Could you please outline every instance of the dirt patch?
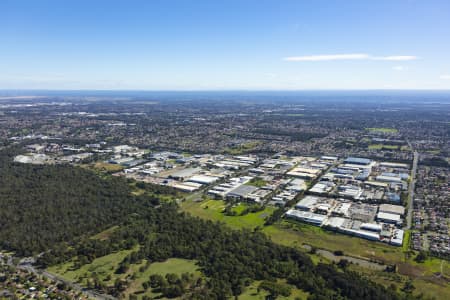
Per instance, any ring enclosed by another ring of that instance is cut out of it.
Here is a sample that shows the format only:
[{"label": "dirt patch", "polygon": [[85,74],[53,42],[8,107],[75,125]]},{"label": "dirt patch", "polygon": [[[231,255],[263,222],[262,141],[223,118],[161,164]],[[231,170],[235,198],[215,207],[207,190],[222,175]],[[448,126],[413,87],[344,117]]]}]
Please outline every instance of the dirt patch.
[{"label": "dirt patch", "polygon": [[435,284],[442,286],[448,286],[449,280],[449,279],[443,276],[438,275],[435,275],[431,276],[427,276],[421,277],[422,280],[430,283]]},{"label": "dirt patch", "polygon": [[372,256],[375,256],[375,252],[373,251],[366,250],[366,252]]},{"label": "dirt patch", "polygon": [[402,275],[406,275],[414,278],[421,277],[424,272],[424,270],[422,267],[414,266],[411,265],[406,263],[401,263],[399,264],[398,265],[398,273]]}]

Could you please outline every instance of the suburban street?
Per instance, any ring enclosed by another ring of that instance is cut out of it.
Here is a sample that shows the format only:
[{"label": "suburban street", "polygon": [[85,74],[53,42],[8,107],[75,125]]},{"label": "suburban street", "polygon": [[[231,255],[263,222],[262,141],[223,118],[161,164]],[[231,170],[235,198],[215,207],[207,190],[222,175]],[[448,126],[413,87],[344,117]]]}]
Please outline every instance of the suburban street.
[{"label": "suburban street", "polygon": [[411,174],[411,178],[408,193],[408,201],[407,206],[408,212],[406,221],[407,223],[405,229],[407,230],[411,229],[412,221],[412,216],[413,204],[415,185],[415,176],[416,176],[419,157],[419,153],[415,150],[414,155],[412,169]]},{"label": "suburban street", "polygon": [[14,265],[11,257],[8,261],[8,264],[16,267],[23,270],[27,270],[28,272],[48,278],[51,280],[58,281],[62,282],[68,286],[69,286],[74,290],[80,292],[86,296],[91,299],[104,300],[113,300],[117,298],[109,295],[102,294],[92,290],[89,290],[76,283],[74,283],[56,275],[48,272],[44,270],[37,269],[30,263],[21,263]]}]

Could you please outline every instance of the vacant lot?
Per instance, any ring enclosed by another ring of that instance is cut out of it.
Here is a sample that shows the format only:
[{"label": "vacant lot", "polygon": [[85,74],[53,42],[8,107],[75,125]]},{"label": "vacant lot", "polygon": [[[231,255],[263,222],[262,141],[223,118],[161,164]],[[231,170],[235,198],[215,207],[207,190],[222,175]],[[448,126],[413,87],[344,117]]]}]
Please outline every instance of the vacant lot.
[{"label": "vacant lot", "polygon": [[303,244],[307,244],[319,248],[326,249],[332,251],[341,250],[347,255],[391,263],[402,261],[404,256],[400,248],[376,242],[373,242],[362,239],[328,231],[318,227],[296,222],[284,220],[271,226],[264,227],[263,231],[270,236],[273,241],[285,245],[299,247]]},{"label": "vacant lot", "polygon": [[120,165],[101,162],[97,162],[94,164],[90,165],[91,168],[97,171],[106,172],[111,173],[120,171],[124,169],[124,167]]}]

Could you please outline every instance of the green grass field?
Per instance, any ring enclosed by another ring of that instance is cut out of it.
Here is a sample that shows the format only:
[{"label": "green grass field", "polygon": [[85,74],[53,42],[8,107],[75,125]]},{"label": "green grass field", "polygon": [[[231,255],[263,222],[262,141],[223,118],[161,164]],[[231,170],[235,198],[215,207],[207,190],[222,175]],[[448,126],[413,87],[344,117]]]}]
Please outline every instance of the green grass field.
[{"label": "green grass field", "polygon": [[[448,279],[439,278],[429,271],[436,268],[440,269],[441,260],[432,259],[432,268],[423,265],[418,267],[411,268],[411,273],[415,274],[410,276],[413,280],[413,284],[415,287],[415,294],[423,293],[427,299],[450,299],[450,288]],[[393,273],[371,270],[355,265],[350,265],[349,269],[351,270],[367,276],[372,280],[378,283],[388,286],[392,284],[396,285],[399,291],[405,283],[405,282],[409,280],[408,276],[402,275],[397,273]],[[447,266],[448,262],[446,262]]]},{"label": "green grass field", "polygon": [[[66,279],[71,281],[80,283],[84,286],[86,283],[85,279],[95,272],[99,279],[104,281],[108,284],[112,284],[116,278],[121,277],[115,273],[115,269],[116,270],[120,262],[129,254],[137,249],[133,250],[124,250],[113,253],[93,260],[92,263],[84,265],[78,269],[73,270],[74,261],[72,260],[66,263],[50,267],[48,270],[50,272],[58,275]],[[105,280],[109,274],[112,277],[108,280]]]},{"label": "green grass field", "polygon": [[319,248],[326,249],[331,251],[340,250],[349,255],[379,261],[383,261],[390,263],[400,261],[405,257],[400,248],[376,242],[373,242],[359,238],[328,231],[315,226],[284,220],[271,226],[264,227],[263,231],[275,242],[283,245],[292,246],[299,248],[303,244],[307,244]]},{"label": "green grass field", "polygon": [[[250,213],[243,216],[225,216],[222,212],[226,205],[225,201],[219,200],[207,200],[200,202],[196,202],[188,200],[181,203],[181,208],[185,211],[190,213],[191,215],[210,220],[222,222],[234,229],[239,229],[244,228],[253,229],[258,226],[263,226],[266,218],[274,211],[274,207],[267,207],[262,211],[254,213]],[[237,209],[245,209],[241,207]]]},{"label": "green grass field", "polygon": [[142,195],[145,194],[149,196],[154,196],[158,198],[163,202],[170,202],[180,197],[182,197],[186,194],[179,192],[177,196],[166,194],[154,194],[145,190],[145,189],[140,188],[136,185],[137,181],[130,181],[129,185],[132,191],[131,193],[136,196]]},{"label": "green grass field", "polygon": [[134,277],[134,279],[127,289],[124,294],[126,299],[132,294],[138,295],[138,299],[141,299],[144,295],[148,296],[159,299],[160,295],[152,292],[150,288],[145,291],[143,290],[142,283],[149,280],[150,275],[157,274],[164,276],[169,273],[174,273],[178,275],[185,273],[192,273],[197,278],[203,275],[201,274],[195,261],[183,259],[172,258],[162,262],[157,262],[153,263],[143,272],[139,272],[140,267],[146,265],[146,260],[139,264],[132,266]]},{"label": "green grass field", "polygon": [[257,147],[261,142],[257,141],[253,142],[244,143],[234,147],[228,148],[225,149],[224,152],[231,155],[238,155],[247,153],[251,151]]},{"label": "green grass field", "polygon": [[115,274],[115,271],[122,260],[133,251],[137,251],[137,248],[132,250],[125,250],[110,254],[93,260],[93,262],[85,265],[78,269],[73,270],[73,260],[66,263],[50,267],[46,270],[51,273],[56,274],[65,279],[73,282],[77,282],[86,287],[86,279],[90,278],[94,275],[96,276],[107,285],[112,285],[118,278],[122,279],[126,278],[131,281],[124,293],[127,299],[130,294],[136,293],[139,299],[145,295],[153,297],[161,296],[152,292],[150,288],[145,292],[142,287],[142,283],[148,280],[150,275],[155,274],[160,274],[164,276],[168,273],[175,273],[179,275],[183,273],[191,273],[198,277],[202,275],[195,261],[188,260],[184,259],[172,258],[164,262],[157,262],[152,264],[141,273],[141,267],[146,267],[147,261],[145,260],[138,264],[131,264],[129,270],[124,274]]},{"label": "green grass field", "polygon": [[411,232],[410,230],[406,230],[404,234],[403,244],[402,246],[402,250],[405,252],[409,250],[410,242]]},{"label": "green grass field", "polygon": [[243,203],[240,203],[238,204],[233,207],[232,206],[232,211],[236,212],[237,215],[239,215],[248,207],[247,205]]},{"label": "green grass field", "polygon": [[[258,287],[261,282],[260,281],[256,281],[246,288],[244,292],[240,295],[238,297],[239,300],[265,300],[266,298],[269,294],[267,291],[261,290],[258,293]],[[290,297],[286,297],[280,296],[275,299],[282,300],[295,299],[299,299],[306,300],[309,294],[303,291],[292,286],[292,291]]]},{"label": "green grass field", "polygon": [[406,151],[410,151],[410,150],[409,146],[405,145],[397,145],[379,144],[372,144],[368,145],[368,147],[369,150],[395,150]]},{"label": "green grass field", "polygon": [[366,128],[364,129],[370,132],[389,133],[397,133],[398,131],[397,129],[393,128]]},{"label": "green grass field", "polygon": [[399,148],[399,146],[398,145],[394,145],[378,144],[372,144],[368,146],[369,151],[370,150],[380,150],[384,149],[391,150],[398,150]]}]

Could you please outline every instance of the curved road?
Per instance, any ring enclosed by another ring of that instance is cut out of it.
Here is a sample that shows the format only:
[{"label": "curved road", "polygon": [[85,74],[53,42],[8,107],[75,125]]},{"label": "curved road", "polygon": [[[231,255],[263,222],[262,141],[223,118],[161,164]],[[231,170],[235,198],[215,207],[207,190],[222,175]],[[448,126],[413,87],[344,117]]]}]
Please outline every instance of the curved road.
[{"label": "curved road", "polygon": [[74,290],[80,292],[86,296],[90,299],[103,300],[114,300],[118,298],[97,292],[96,291],[87,289],[73,282],[67,280],[54,274],[48,272],[44,270],[37,269],[30,264],[20,264],[15,267],[21,269],[26,270],[37,275],[41,275],[55,281],[59,281],[64,283],[69,286]]}]

